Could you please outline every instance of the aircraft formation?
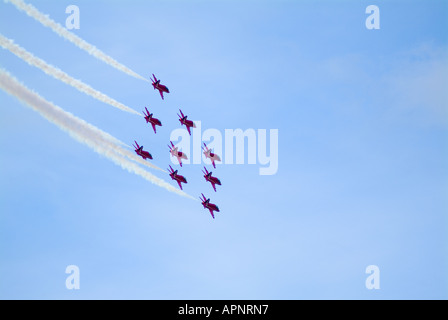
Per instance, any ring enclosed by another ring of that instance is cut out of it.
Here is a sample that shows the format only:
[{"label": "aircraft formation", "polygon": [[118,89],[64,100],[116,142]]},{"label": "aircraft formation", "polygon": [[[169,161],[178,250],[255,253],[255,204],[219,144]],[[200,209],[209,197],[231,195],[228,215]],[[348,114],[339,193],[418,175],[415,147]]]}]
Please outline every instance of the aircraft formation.
[{"label": "aircraft formation", "polygon": [[[182,184],[187,184],[187,179],[179,173],[179,170],[175,170],[169,165],[168,173],[172,180],[176,181],[178,184],[180,189],[183,190]],[[210,173],[204,165],[204,170],[202,170],[203,176],[206,182],[210,182],[211,185],[215,192],[217,191],[216,186],[221,186],[221,182],[217,177],[213,176],[211,170]],[[217,205],[210,202],[210,198],[206,198],[202,192],[200,198],[204,209],[208,209],[213,219],[215,218],[214,212],[220,212],[220,211]],[[187,160],[188,156],[184,153],[178,150],[171,140],[169,145],[168,145],[171,156],[177,158],[177,159],[181,168],[182,166],[182,160]],[[162,126],[161,121],[153,116],[146,107],[143,112],[144,118],[152,127],[155,134],[157,133],[156,126]],[[167,86],[161,84],[153,73],[151,79],[154,90],[158,90],[163,101],[164,99],[164,93],[168,93],[170,92]],[[188,118],[179,108],[180,115],[178,114],[180,124],[186,127],[189,134],[191,135],[191,128],[197,128],[194,122],[188,119]],[[205,143],[202,147],[203,153],[206,158],[210,159],[213,166],[216,169],[215,161],[221,161],[221,157],[210,150]],[[153,156],[135,141],[134,149],[137,155],[141,156],[144,160],[148,159],[152,160]]]}]

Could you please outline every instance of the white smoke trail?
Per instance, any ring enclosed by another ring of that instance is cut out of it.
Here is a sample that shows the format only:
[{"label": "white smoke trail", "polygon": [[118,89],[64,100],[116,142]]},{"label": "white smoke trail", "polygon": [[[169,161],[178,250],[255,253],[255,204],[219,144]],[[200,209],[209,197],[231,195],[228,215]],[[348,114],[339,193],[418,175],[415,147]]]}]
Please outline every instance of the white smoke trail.
[{"label": "white smoke trail", "polygon": [[119,146],[120,145],[128,146],[123,142],[109,134],[86,122],[85,121],[74,116],[69,113],[64,111],[65,113],[73,118],[73,123],[79,123],[78,128],[86,128],[90,133],[94,134],[97,141],[101,141],[101,143],[114,151],[122,156],[126,157],[150,168],[166,172],[166,171],[154,165],[149,162],[144,160],[140,157],[128,150]]},{"label": "white smoke trail", "polygon": [[54,124],[67,133],[73,138],[89,147],[99,154],[103,155],[118,165],[130,172],[136,174],[157,185],[179,195],[196,200],[196,199],[159,178],[130,161],[121,156],[121,147],[117,145],[111,146],[112,138],[105,138],[108,134],[90,124],[55,105],[49,102],[36,93],[30,90],[20,83],[16,79],[3,69],[0,69],[0,88],[9,94],[14,96],[31,108],[36,111],[49,121]]},{"label": "white smoke trail", "polygon": [[0,34],[0,44],[3,48],[8,50],[27,63],[40,69],[47,74],[61,81],[98,100],[108,104],[121,110],[141,116],[141,114],[129,107],[111,98],[79,80],[75,79],[59,69],[47,63],[46,62],[30,53],[9,39]]},{"label": "white smoke trail", "polygon": [[66,29],[61,25],[50,18],[49,16],[42,13],[32,5],[28,4],[21,0],[5,0],[5,2],[10,2],[17,8],[33,18],[45,26],[50,28],[57,34],[73,43],[81,49],[86,51],[93,56],[99,59],[113,67],[131,76],[149,82],[147,79],[126,67],[115,60],[92,45]]}]

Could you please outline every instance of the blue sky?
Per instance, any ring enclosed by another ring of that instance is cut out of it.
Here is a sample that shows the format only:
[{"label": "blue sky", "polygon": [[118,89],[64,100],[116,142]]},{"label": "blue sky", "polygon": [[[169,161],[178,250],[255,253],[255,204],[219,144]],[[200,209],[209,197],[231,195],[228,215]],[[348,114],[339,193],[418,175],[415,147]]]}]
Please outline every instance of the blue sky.
[{"label": "blue sky", "polygon": [[[182,198],[124,170],[78,142],[6,93],[0,90],[0,298],[5,299],[439,299],[448,299],[448,225],[447,221],[448,161],[448,67],[447,2],[440,1],[110,1],[32,1],[33,5],[64,26],[67,6],[74,3],[80,8],[80,29],[73,32],[146,78],[153,72],[171,89],[164,102],[148,83],[131,77],[90,56],[5,2],[0,3],[0,32],[30,52],[139,112],[147,105],[163,123],[156,136],[142,119],[115,109],[85,95],[31,67],[6,50],[0,50],[0,65],[48,100],[129,144],[136,138],[155,156],[153,163],[165,169],[171,163],[167,148],[171,131],[179,127],[176,114],[179,107],[194,120],[201,120],[202,128],[227,129],[279,129],[279,171],[273,176],[259,176],[259,165],[220,165],[214,172],[223,183],[216,194],[201,176],[201,165],[186,165],[181,171],[189,181],[184,190],[196,198],[202,191],[222,209],[214,221],[198,202]],[[380,8],[380,30],[365,29],[365,8],[372,3]],[[80,268],[80,290],[65,289],[65,268],[73,264]],[[367,265],[379,266],[381,289],[366,290]],[[168,181],[168,174],[153,172]]]}]

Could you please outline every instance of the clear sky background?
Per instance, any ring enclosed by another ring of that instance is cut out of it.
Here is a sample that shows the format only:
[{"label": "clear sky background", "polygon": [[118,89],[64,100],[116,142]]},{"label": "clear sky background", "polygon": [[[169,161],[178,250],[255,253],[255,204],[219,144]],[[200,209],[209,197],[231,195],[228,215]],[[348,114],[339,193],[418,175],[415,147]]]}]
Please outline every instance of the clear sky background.
[{"label": "clear sky background", "polygon": [[[171,131],[179,127],[176,113],[179,107],[194,120],[201,120],[203,129],[261,129],[279,129],[279,165],[277,175],[259,176],[259,164],[219,165],[213,172],[223,183],[216,194],[202,178],[201,165],[185,165],[181,172],[189,181],[184,190],[196,198],[203,192],[222,209],[214,221],[199,202],[181,197],[126,171],[78,142],[6,93],[0,90],[0,299],[448,299],[448,1],[34,1],[33,5],[64,26],[67,6],[74,3],[80,8],[80,29],[73,32],[146,78],[153,72],[171,89],[163,102],[150,84],[126,75],[87,54],[9,4],[0,1],[0,32],[37,56],[140,112],[146,105],[163,123],[156,136],[142,118],[114,109],[50,77],[5,50],[0,50],[0,65],[40,95],[129,144],[136,138],[154,155],[154,164],[165,169],[171,163],[167,146]],[[380,30],[367,30],[365,7],[373,4],[380,8]],[[365,285],[367,265],[377,265],[380,270],[380,290],[368,290]],[[67,290],[65,268],[74,264],[80,268],[80,290]],[[168,174],[154,171],[156,175],[170,182]]]}]

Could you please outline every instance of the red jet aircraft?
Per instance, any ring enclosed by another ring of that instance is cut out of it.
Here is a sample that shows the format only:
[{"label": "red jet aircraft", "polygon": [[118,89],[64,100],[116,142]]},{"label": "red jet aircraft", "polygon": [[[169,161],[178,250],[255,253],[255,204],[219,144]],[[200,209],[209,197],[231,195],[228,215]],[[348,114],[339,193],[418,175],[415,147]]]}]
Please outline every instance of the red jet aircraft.
[{"label": "red jet aircraft", "polygon": [[214,190],[216,193],[216,189],[215,185],[221,185],[221,184],[220,180],[216,177],[214,177],[212,176],[212,172],[208,172],[206,168],[204,166],[204,170],[206,171],[201,171],[204,173],[204,177],[206,180],[207,181],[211,183]]},{"label": "red jet aircraft", "polygon": [[170,92],[168,88],[164,85],[160,84],[160,80],[157,79],[153,73],[152,75],[154,79],[151,78],[152,84],[154,88],[155,91],[155,89],[159,90],[159,92],[161,96],[162,99],[164,99],[163,92],[169,93]]},{"label": "red jet aircraft", "polygon": [[178,174],[178,170],[176,170],[174,171],[170,165],[170,169],[168,169],[170,177],[173,179],[171,180],[176,180],[181,190],[183,190],[181,183],[187,183],[187,181],[185,177],[181,175]]},{"label": "red jet aircraft", "polygon": [[204,142],[204,146],[203,148],[205,157],[210,159],[214,168],[216,168],[215,163],[215,161],[221,161],[221,159],[218,155],[214,153],[209,149],[208,148],[206,144]]},{"label": "red jet aircraft", "polygon": [[180,109],[179,110],[180,112],[182,116],[181,117],[178,113],[177,115],[179,116],[179,120],[181,124],[186,126],[189,134],[191,135],[190,127],[196,128],[196,126],[193,121],[189,120],[187,120],[187,116],[184,116],[184,115]]},{"label": "red jet aircraft", "polygon": [[163,126],[162,125],[159,119],[154,118],[152,113],[149,113],[148,109],[145,106],[146,114],[144,110],[143,112],[144,116],[147,123],[151,123],[152,126],[155,133],[156,133],[156,125],[161,126]]},{"label": "red jet aircraft", "polygon": [[203,207],[208,209],[210,212],[214,220],[214,217],[215,219],[213,211],[220,212],[219,208],[214,204],[210,203],[210,199],[206,199],[204,195],[202,193],[202,199],[200,196],[200,199],[202,202]]},{"label": "red jet aircraft", "polygon": [[170,154],[178,159],[180,165],[182,168],[182,163],[181,159],[183,159],[187,160],[188,158],[186,154],[182,152],[178,151],[178,147],[174,147],[174,145],[170,140],[171,146],[169,144],[168,146],[170,150]]},{"label": "red jet aircraft", "polygon": [[153,159],[152,155],[147,151],[145,151],[143,150],[143,146],[139,146],[137,142],[135,141],[134,141],[136,145],[132,145],[135,147],[135,152],[145,160],[148,158],[151,159]]}]

